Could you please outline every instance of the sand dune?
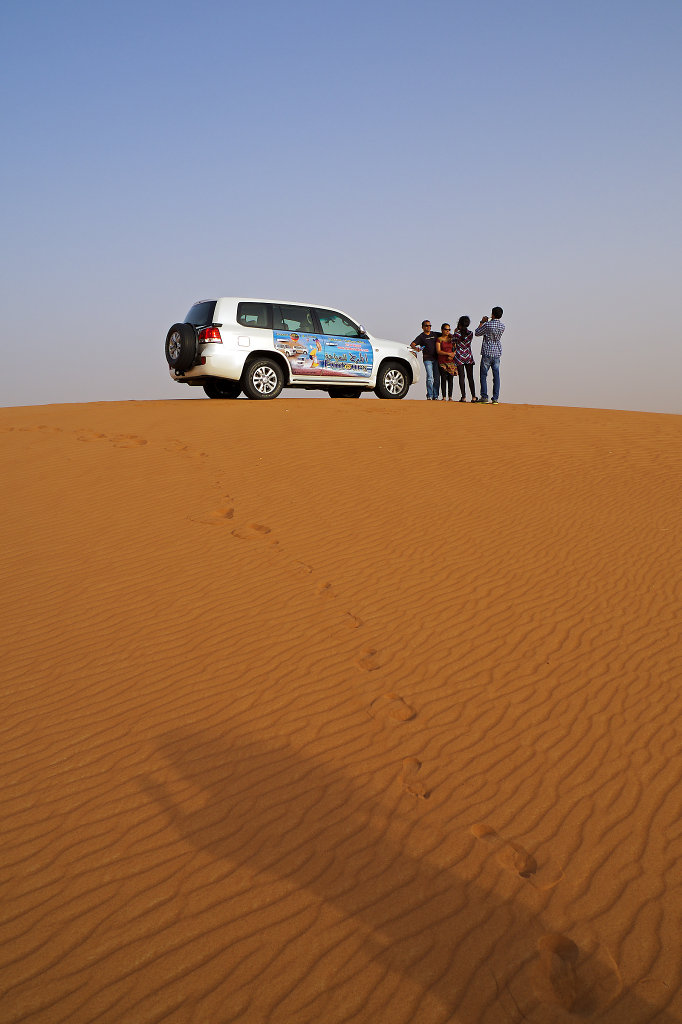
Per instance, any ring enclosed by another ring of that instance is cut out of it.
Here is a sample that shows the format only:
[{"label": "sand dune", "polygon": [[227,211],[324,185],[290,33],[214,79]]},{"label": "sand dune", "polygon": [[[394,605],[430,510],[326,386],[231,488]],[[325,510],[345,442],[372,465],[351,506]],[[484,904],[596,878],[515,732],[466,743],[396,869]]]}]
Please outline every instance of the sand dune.
[{"label": "sand dune", "polygon": [[3,486],[2,604],[0,1021],[37,1024],[228,1024],[493,1024],[591,1019],[616,1024],[681,1022],[682,810],[679,508],[682,418],[576,409],[355,401],[301,402],[281,398],[276,402],[132,402],[0,410]]}]

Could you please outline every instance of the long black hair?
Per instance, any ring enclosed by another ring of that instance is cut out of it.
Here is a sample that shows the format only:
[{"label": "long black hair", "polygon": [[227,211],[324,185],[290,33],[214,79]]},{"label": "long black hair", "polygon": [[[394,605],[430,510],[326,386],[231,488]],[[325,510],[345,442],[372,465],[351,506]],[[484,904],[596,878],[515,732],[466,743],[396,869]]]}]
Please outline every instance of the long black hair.
[{"label": "long black hair", "polygon": [[462,339],[466,339],[468,332],[469,326],[471,321],[469,316],[464,315],[459,317],[456,330],[460,335]]}]

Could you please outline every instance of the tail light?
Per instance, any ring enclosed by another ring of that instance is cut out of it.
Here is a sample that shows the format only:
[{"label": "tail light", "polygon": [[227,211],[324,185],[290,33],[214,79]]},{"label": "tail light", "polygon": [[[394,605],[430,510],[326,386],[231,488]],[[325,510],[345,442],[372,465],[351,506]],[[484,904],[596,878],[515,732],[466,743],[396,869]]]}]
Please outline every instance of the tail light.
[{"label": "tail light", "polygon": [[198,341],[201,343],[213,343],[222,344],[222,340],[220,332],[218,328],[214,326],[201,328],[198,333]]}]

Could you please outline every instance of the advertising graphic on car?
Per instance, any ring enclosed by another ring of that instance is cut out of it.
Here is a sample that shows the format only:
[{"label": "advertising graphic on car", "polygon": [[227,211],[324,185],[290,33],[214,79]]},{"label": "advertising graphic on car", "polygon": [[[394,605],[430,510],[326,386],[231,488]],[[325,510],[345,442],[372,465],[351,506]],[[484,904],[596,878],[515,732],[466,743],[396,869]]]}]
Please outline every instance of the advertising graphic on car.
[{"label": "advertising graphic on car", "polygon": [[368,339],[316,335],[292,332],[273,331],[274,346],[288,358],[293,376],[338,376],[358,378],[370,378],[372,373],[373,355],[372,345]]}]

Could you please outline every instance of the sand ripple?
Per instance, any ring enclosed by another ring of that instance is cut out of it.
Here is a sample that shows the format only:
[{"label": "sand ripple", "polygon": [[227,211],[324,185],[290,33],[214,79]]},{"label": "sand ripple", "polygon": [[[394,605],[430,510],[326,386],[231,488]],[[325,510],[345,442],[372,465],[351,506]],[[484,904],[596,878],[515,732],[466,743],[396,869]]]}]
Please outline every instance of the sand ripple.
[{"label": "sand ripple", "polygon": [[[678,417],[563,409],[279,401],[275,403],[154,402],[0,410],[5,508],[0,570],[2,580],[0,1017],[3,1023],[309,1024],[415,1024],[598,1021],[619,1024],[682,1021],[679,894],[682,889],[680,563],[679,530],[681,421]],[[428,439],[451,430],[456,441],[451,457]]]}]

